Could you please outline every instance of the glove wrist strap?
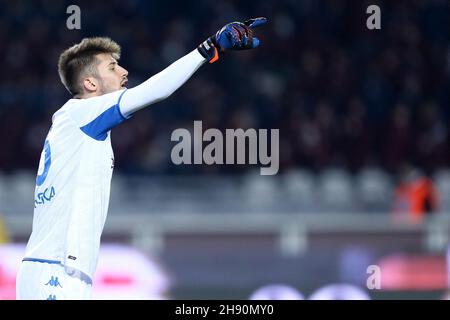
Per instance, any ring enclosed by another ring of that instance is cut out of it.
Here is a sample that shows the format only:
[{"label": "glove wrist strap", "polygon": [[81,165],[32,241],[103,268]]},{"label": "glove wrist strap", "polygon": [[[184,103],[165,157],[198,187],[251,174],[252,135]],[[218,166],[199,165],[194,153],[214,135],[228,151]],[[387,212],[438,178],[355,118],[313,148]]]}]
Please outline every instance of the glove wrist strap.
[{"label": "glove wrist strap", "polygon": [[215,45],[210,37],[198,46],[198,50],[203,57],[208,60],[209,63],[213,63],[219,59],[219,51],[216,45]]}]

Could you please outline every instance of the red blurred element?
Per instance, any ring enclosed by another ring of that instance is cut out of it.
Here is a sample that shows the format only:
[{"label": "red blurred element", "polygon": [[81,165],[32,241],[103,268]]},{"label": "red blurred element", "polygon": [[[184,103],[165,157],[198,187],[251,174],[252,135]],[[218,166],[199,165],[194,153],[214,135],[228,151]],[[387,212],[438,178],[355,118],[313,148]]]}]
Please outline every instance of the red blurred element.
[{"label": "red blurred element", "polygon": [[411,222],[421,222],[426,214],[429,214],[437,211],[439,207],[439,194],[437,189],[432,180],[426,176],[419,173],[413,170],[404,175],[406,176],[400,184],[396,187],[392,209],[394,219],[398,217],[407,216]]},{"label": "red blurred element", "polygon": [[102,276],[102,284],[105,285],[129,285],[133,283],[134,279],[130,276],[126,275],[110,274],[106,274]]},{"label": "red blurred element", "polygon": [[15,278],[10,277],[2,267],[0,265],[0,300],[15,300]]},{"label": "red blurred element", "polygon": [[439,290],[447,288],[447,274],[445,256],[413,256],[395,255],[384,258],[377,264],[381,270],[381,290]]}]

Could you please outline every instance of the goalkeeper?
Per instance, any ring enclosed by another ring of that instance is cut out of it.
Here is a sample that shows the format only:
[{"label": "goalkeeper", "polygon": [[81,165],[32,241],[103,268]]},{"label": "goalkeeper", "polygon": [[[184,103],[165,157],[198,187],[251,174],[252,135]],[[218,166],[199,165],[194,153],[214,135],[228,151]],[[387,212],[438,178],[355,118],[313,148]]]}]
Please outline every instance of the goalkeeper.
[{"label": "goalkeeper", "polygon": [[110,130],[132,116],[136,111],[168,97],[189,79],[196,70],[206,62],[213,63],[227,50],[240,50],[256,48],[260,42],[253,34],[253,28],[266,22],[266,18],[255,18],[242,23],[235,22],[228,24],[189,53],[143,83],[131,89],[126,89],[128,72],[118,64],[120,53],[120,46],[109,38],[87,38],[62,53],[59,59],[58,70],[62,82],[73,97],[53,115],[51,127],[45,140],[36,180],[33,223],[32,230],[17,277],[16,286],[16,299],[90,299],[93,278],[97,264],[101,236],[109,205],[110,185],[114,163],[114,156],[111,145]]}]

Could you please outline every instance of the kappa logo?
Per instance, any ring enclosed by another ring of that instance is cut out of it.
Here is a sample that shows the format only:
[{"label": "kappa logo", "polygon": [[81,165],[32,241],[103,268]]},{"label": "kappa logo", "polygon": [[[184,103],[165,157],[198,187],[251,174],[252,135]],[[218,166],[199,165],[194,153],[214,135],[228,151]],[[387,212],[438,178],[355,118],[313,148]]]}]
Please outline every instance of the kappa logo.
[{"label": "kappa logo", "polygon": [[57,300],[56,297],[56,295],[52,295],[50,294],[48,298],[45,300]]},{"label": "kappa logo", "polygon": [[63,288],[62,287],[58,279],[58,277],[51,276],[50,280],[44,285],[49,285],[55,287],[59,286],[59,287]]}]

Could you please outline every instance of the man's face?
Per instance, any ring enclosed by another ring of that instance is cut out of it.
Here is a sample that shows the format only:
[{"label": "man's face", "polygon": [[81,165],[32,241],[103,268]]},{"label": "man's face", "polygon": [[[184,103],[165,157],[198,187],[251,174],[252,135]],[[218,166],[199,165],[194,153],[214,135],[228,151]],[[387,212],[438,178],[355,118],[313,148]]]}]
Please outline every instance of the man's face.
[{"label": "man's face", "polygon": [[129,72],[118,64],[116,59],[113,58],[111,54],[102,53],[97,55],[96,57],[99,61],[99,64],[97,65],[98,75],[99,78],[96,77],[99,83],[99,94],[105,94],[119,90],[125,88],[128,81],[127,76]]}]

